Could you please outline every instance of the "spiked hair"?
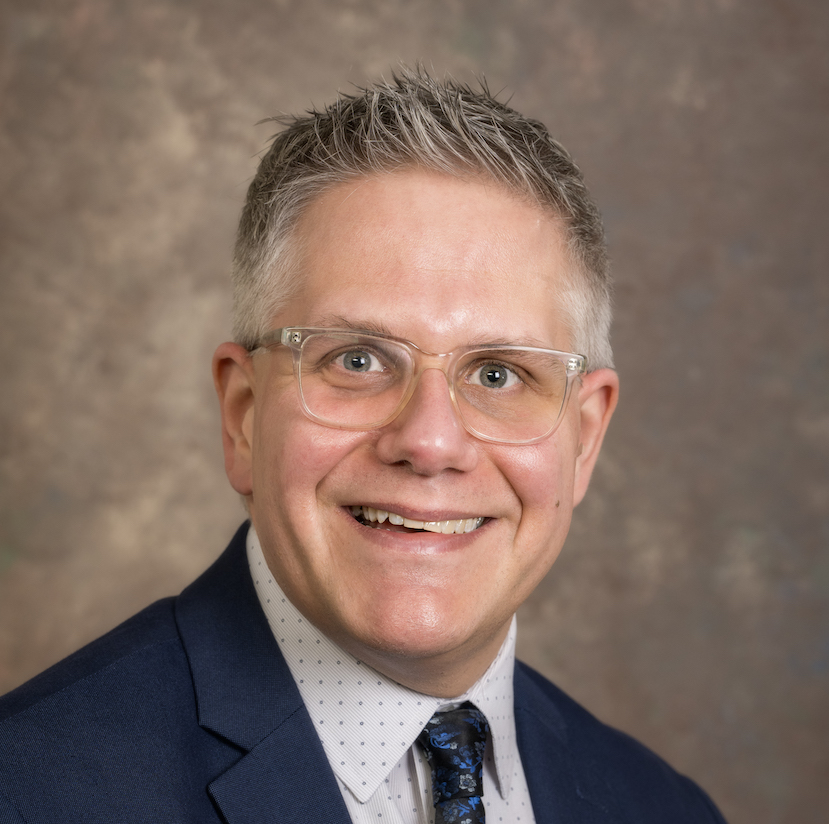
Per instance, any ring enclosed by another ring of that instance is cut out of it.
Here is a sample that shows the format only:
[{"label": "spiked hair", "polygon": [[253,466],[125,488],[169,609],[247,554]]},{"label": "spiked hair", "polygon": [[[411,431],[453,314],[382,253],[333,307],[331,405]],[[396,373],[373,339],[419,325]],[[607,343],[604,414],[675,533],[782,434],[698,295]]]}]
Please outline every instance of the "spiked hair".
[{"label": "spiked hair", "polygon": [[422,70],[403,69],[387,81],[341,96],[329,106],[302,116],[273,118],[285,128],[274,137],[249,188],[237,235],[233,268],[235,341],[251,349],[268,329],[270,321],[302,283],[293,229],[311,202],[330,189],[349,180],[409,169],[420,169],[464,178],[491,181],[513,194],[550,212],[562,221],[574,270],[567,275],[559,296],[569,322],[573,349],[587,356],[590,369],[613,365],[609,336],[611,313],[611,285],[602,222],[579,170],[565,150],[540,122],[529,119],[495,99],[484,82],[478,90],[451,80],[437,81]]}]

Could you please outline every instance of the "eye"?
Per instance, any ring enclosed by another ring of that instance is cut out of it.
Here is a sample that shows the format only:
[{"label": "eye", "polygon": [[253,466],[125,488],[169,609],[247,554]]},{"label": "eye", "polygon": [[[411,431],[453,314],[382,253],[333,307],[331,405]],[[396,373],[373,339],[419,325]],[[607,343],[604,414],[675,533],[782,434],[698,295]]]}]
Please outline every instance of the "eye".
[{"label": "eye", "polygon": [[347,350],[336,357],[335,364],[350,372],[356,372],[361,373],[383,371],[383,366],[379,359],[370,352],[362,349]]},{"label": "eye", "polygon": [[492,362],[478,365],[470,374],[469,379],[469,383],[492,389],[500,389],[509,388],[521,382],[515,371],[503,363]]}]

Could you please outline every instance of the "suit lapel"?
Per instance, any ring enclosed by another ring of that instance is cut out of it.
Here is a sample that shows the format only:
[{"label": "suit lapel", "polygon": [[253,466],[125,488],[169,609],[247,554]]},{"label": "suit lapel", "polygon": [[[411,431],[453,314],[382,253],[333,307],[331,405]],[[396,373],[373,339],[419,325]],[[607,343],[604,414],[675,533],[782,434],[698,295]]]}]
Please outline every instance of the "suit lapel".
[{"label": "suit lapel", "polygon": [[340,792],[304,706],[300,711],[289,717],[267,738],[208,786],[211,796],[230,824],[262,824],[269,821],[307,822],[311,824],[350,824],[350,819]]},{"label": "suit lapel", "polygon": [[601,776],[588,765],[579,764],[577,768],[573,761],[573,747],[568,738],[573,732],[551,699],[528,675],[525,666],[517,663],[515,675],[515,709],[518,744],[536,819],[536,824],[616,824],[619,820],[609,804],[608,791]]},{"label": "suit lapel", "polygon": [[176,618],[193,677],[200,726],[234,745],[220,774],[209,785],[209,793],[229,824],[243,824],[273,820],[299,820],[313,824],[349,824],[350,820],[338,786],[299,693],[259,605],[248,568],[245,549],[246,523],[217,562],[177,598]]}]

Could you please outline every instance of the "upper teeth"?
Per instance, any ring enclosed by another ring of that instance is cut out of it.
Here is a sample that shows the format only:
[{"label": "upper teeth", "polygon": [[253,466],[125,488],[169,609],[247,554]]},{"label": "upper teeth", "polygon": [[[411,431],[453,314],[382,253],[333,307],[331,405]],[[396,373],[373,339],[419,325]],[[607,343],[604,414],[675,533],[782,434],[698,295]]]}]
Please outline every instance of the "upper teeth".
[{"label": "upper teeth", "polygon": [[470,532],[479,527],[484,522],[484,517],[438,521],[422,521],[410,519],[396,513],[364,506],[355,505],[351,507],[352,514],[356,517],[362,516],[366,521],[384,523],[387,519],[391,524],[443,534],[461,534]]}]

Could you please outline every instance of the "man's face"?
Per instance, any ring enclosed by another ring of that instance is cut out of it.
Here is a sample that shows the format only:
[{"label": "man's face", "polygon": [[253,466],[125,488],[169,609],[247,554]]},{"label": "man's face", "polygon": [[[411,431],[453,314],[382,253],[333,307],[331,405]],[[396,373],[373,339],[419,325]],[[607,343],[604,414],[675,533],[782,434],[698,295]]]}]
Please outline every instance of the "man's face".
[{"label": "man's face", "polygon": [[[465,430],[455,414],[444,374],[434,368],[424,372],[408,405],[392,423],[371,431],[343,431],[314,423],[302,413],[288,349],[281,347],[254,355],[246,366],[240,356],[221,359],[239,377],[225,382],[240,387],[234,407],[239,426],[230,449],[228,471],[236,489],[249,497],[251,515],[271,570],[287,595],[311,622],[358,657],[400,681],[423,688],[409,672],[442,662],[466,662],[470,677],[480,675],[501,644],[512,614],[545,574],[562,548],[574,506],[583,494],[615,395],[615,376],[584,389],[601,407],[587,423],[588,448],[580,455],[585,428],[577,386],[558,431],[541,443],[515,446],[480,442]],[[570,337],[556,294],[569,265],[561,229],[554,216],[509,195],[497,186],[412,171],[364,179],[339,186],[315,201],[300,223],[302,289],[273,321],[273,326],[350,326],[387,332],[437,354],[477,342],[525,344],[570,351]],[[355,507],[371,507],[417,521],[484,519],[481,526],[466,534],[439,534],[386,523],[367,525],[352,514]]]}]

